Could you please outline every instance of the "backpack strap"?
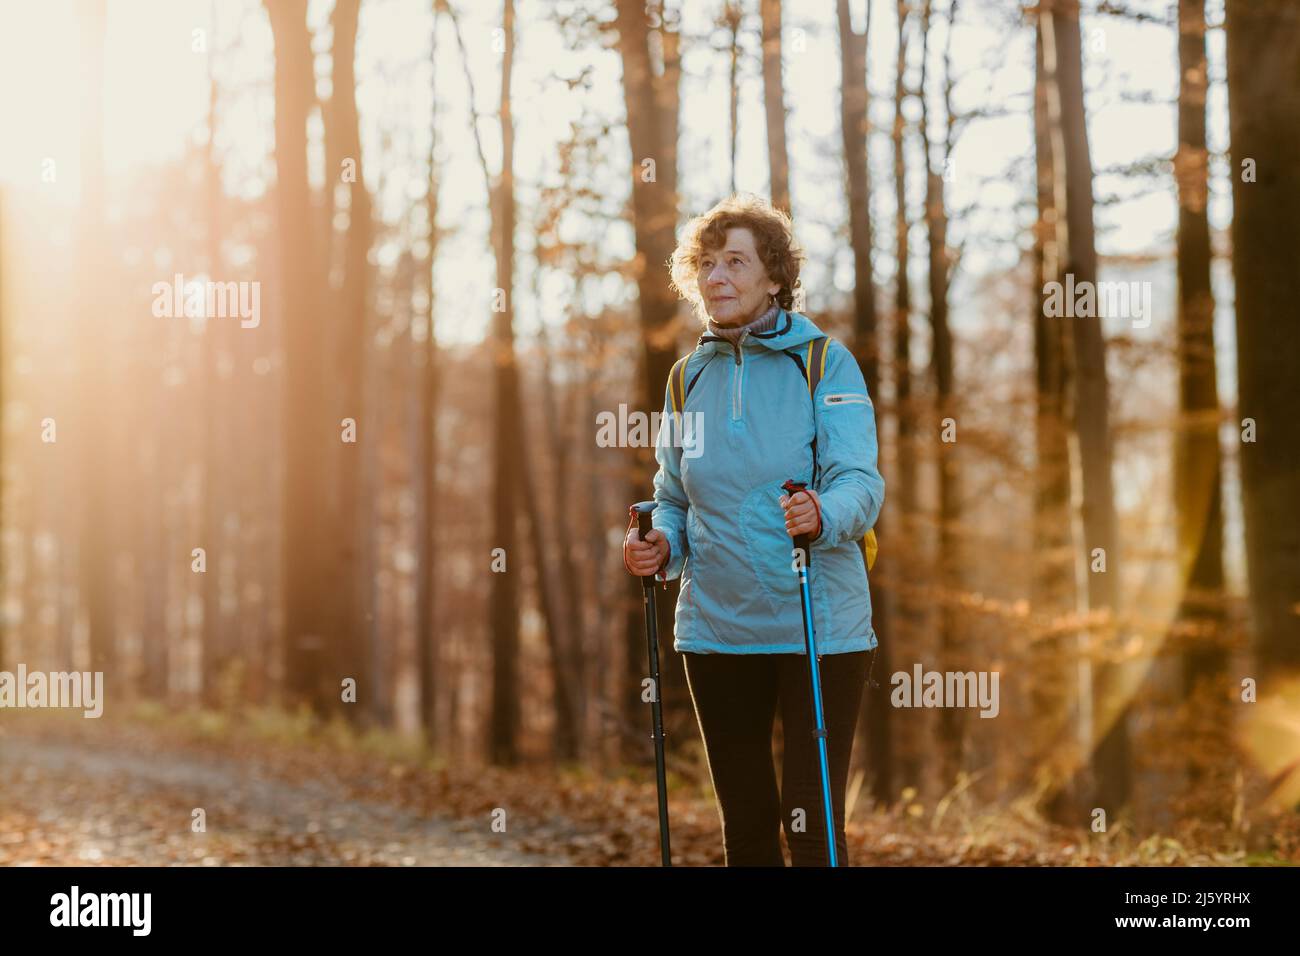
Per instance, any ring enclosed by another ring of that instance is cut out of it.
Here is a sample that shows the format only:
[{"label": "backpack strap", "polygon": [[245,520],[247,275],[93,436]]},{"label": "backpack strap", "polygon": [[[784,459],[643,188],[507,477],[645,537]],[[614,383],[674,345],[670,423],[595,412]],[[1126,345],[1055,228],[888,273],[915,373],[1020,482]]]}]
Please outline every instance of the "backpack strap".
[{"label": "backpack strap", "polygon": [[676,361],[670,372],[668,386],[671,405],[671,410],[679,415],[683,410],[687,390],[685,380],[686,368],[691,352]]},{"label": "backpack strap", "polygon": [[816,390],[825,373],[826,358],[829,351],[829,337],[823,336],[809,342],[806,355],[806,375],[810,397],[815,397]]},{"label": "backpack strap", "polygon": [[668,390],[672,411],[679,414],[683,411],[685,401],[699,376],[716,355],[711,355],[700,367],[688,382],[686,378],[687,364],[695,352],[691,352],[677,360],[670,372],[668,384]]},{"label": "backpack strap", "polygon": [[[810,398],[813,404],[814,422],[817,418],[815,392],[824,374],[826,358],[829,348],[829,337],[821,336],[808,342],[806,347],[796,347],[785,352],[797,365],[808,386]],[[811,445],[813,460],[813,471],[810,486],[815,487],[817,482],[819,468],[818,464],[816,431],[814,427],[814,435]]]}]

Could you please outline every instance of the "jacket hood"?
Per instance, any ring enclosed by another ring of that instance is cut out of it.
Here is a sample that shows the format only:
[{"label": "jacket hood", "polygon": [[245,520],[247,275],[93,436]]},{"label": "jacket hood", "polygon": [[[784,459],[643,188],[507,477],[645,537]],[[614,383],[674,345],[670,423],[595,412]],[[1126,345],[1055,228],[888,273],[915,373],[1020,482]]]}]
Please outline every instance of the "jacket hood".
[{"label": "jacket hood", "polygon": [[[825,334],[812,320],[802,314],[781,309],[777,317],[775,327],[772,331],[763,333],[749,333],[742,339],[742,348],[766,348],[773,351],[780,351],[801,346]],[[731,349],[730,343],[705,331],[698,339],[697,349],[709,352],[723,350],[730,353]]]}]

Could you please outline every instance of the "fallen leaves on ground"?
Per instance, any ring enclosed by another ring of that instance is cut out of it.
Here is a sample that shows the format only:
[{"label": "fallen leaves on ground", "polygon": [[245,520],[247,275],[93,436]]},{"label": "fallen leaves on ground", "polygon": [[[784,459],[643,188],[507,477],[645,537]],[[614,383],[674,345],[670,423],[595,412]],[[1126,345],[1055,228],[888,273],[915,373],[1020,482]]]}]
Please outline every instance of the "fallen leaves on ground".
[{"label": "fallen leaves on ground", "polygon": [[[234,727],[219,733],[195,732],[193,722],[77,721],[27,714],[0,727],[0,865],[500,865],[659,866],[660,852],[654,772],[605,776],[540,767],[432,766],[426,761],[396,758],[331,743],[265,740]],[[1018,813],[951,815],[941,828],[906,804],[889,811],[857,815],[848,826],[850,861],[855,866],[1156,865],[1232,865],[1246,862],[1243,850],[1196,849],[1167,838],[1151,840],[1067,830]],[[719,815],[711,797],[670,792],[669,813],[675,866],[723,865]],[[196,807],[204,811],[204,832],[192,827]]]}]

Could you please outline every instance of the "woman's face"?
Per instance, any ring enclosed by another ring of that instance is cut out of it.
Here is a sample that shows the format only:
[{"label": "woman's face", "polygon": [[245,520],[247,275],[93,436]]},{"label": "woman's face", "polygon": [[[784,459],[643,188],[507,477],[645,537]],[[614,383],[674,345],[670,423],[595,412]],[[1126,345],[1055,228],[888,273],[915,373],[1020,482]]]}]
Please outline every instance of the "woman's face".
[{"label": "woman's face", "polygon": [[751,230],[746,227],[734,227],[727,230],[723,249],[707,249],[701,256],[697,283],[708,314],[718,325],[727,326],[743,325],[762,314],[770,304],[769,297],[779,291],[781,285],[772,281],[756,251]]}]

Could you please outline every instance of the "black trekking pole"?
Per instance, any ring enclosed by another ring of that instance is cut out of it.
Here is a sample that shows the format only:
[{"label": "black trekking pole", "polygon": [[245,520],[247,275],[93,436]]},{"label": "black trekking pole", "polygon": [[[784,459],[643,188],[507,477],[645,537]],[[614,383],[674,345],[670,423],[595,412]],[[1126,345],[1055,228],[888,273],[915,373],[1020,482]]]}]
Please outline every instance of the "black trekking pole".
[{"label": "black trekking pole", "polygon": [[[652,735],[655,745],[658,804],[662,865],[669,868],[672,864],[671,860],[668,816],[664,737],[660,689],[661,685],[658,650],[657,615],[654,590],[655,584],[655,574],[642,576],[649,665],[653,689],[652,708]],[[631,507],[630,511],[637,519],[640,539],[644,541],[652,526],[651,516],[657,504],[652,500],[639,502]]]},{"label": "black trekking pole", "polygon": [[[813,736],[817,744],[824,814],[828,861],[830,867],[838,867],[835,841],[835,830],[832,803],[827,745],[827,733],[824,723],[818,658],[816,648],[808,572],[811,552],[809,538],[806,533],[794,536],[794,546],[803,553],[798,569],[803,622],[814,722]],[[788,480],[781,487],[792,498],[798,492],[806,490],[806,483]]]}]

